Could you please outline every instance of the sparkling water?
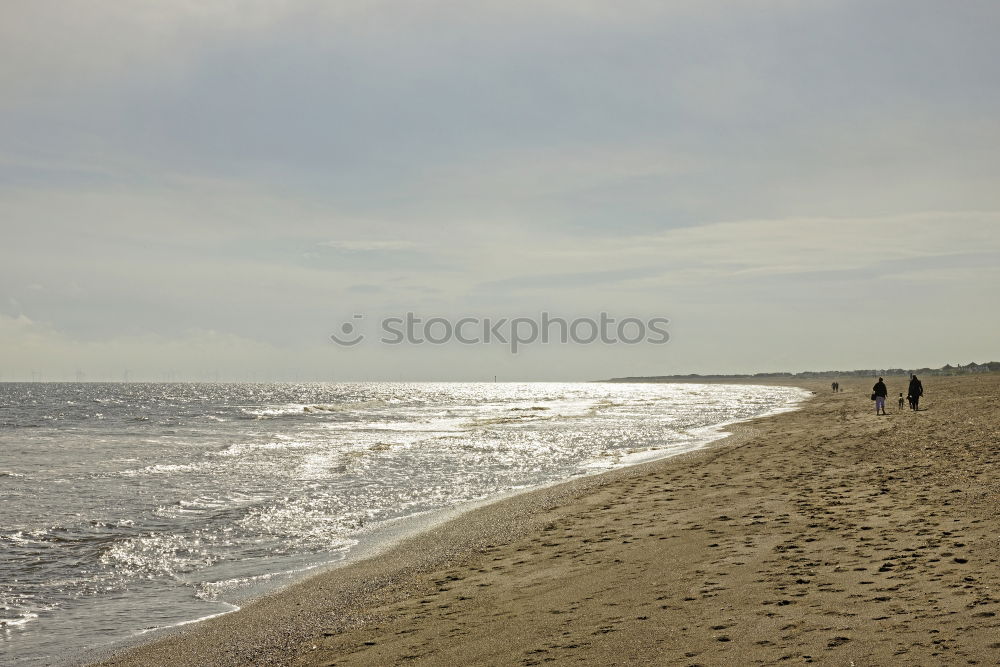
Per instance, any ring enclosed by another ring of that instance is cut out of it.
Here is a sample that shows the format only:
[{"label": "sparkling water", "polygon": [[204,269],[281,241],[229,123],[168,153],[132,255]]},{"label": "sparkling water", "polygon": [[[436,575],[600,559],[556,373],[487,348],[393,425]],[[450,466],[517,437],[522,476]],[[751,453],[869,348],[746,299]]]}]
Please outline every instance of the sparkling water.
[{"label": "sparkling water", "polygon": [[22,664],[70,663],[92,649],[234,609],[249,597],[271,590],[344,558],[389,529],[456,505],[696,448],[719,436],[721,425],[792,407],[805,393],[790,387],[612,383],[74,384],[0,383],[0,662]]}]

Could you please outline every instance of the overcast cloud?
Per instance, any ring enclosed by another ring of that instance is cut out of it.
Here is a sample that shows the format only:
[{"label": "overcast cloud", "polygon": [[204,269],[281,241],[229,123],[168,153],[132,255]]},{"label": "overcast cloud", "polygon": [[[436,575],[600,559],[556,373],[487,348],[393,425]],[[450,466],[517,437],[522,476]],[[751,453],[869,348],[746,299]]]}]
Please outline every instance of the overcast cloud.
[{"label": "overcast cloud", "polygon": [[[993,2],[850,1],[532,2],[244,1],[147,3],[33,1],[4,7],[0,38],[0,379],[144,378],[153,379],[591,379],[618,375],[923,366],[1000,359],[995,341],[1000,325],[1000,226],[1000,8]],[[411,311],[427,316],[534,317],[541,311],[568,316],[669,317],[671,340],[667,345],[530,346],[517,356],[501,346],[337,347],[327,337],[356,314],[376,318]]]}]

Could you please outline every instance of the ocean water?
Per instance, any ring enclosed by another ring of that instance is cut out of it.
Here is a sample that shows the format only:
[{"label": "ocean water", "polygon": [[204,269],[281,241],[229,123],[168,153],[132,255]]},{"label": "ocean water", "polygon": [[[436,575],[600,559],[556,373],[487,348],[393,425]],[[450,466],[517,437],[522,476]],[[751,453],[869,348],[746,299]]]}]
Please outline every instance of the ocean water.
[{"label": "ocean water", "polygon": [[0,663],[26,665],[61,664],[82,660],[90,652],[157,630],[234,610],[248,598],[272,590],[342,560],[384,534],[445,509],[519,490],[694,449],[720,436],[719,426],[792,407],[805,393],[792,387],[587,383],[120,384],[0,383]]}]

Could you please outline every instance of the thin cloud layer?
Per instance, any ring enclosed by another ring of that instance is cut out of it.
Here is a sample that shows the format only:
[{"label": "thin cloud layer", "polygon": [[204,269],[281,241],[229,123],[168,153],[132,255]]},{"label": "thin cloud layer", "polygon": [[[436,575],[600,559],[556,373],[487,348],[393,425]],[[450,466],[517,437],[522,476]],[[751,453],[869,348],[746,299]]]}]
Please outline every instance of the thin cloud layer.
[{"label": "thin cloud layer", "polygon": [[[193,336],[251,376],[280,377],[280,368],[332,362],[339,377],[476,378],[500,367],[521,378],[585,378],[620,374],[820,367],[925,365],[997,356],[984,333],[1000,324],[984,303],[996,285],[1000,155],[1000,53],[993,37],[1000,13],[991,2],[969,2],[943,11],[939,3],[783,2],[483,2],[292,2],[128,4],[40,2],[9,7],[0,30],[0,221],[0,313],[5,319],[3,377],[24,377],[37,368],[64,377],[72,367],[113,366],[117,349],[136,372],[147,349],[149,376],[162,378],[164,366],[201,378],[207,358],[182,352]],[[353,313],[530,314],[542,310],[591,315],[603,309],[671,317],[677,335],[662,348],[551,350],[549,358],[499,358],[494,350],[397,351],[389,356],[331,349],[325,336]],[[884,352],[870,342],[873,317],[891,332],[917,325],[932,343],[910,338]],[[765,322],[747,337],[748,318]]]}]

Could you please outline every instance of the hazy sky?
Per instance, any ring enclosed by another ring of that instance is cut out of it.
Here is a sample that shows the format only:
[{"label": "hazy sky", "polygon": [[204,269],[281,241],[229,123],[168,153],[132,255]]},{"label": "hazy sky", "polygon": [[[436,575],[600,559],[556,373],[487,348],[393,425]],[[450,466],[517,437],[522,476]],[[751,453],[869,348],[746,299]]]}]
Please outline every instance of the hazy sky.
[{"label": "hazy sky", "polygon": [[[984,1],[774,0],[687,1],[479,0],[475,2],[254,0],[143,2],[36,0],[4,3],[0,32],[0,378],[87,379],[226,379],[587,379],[636,374],[907,367],[1000,359],[1000,40],[1000,3]],[[426,317],[598,317],[670,317],[670,342],[664,345],[532,345],[515,355],[502,345],[385,346],[371,339],[345,349],[328,339],[348,320],[373,330],[378,318],[410,311]]]}]

